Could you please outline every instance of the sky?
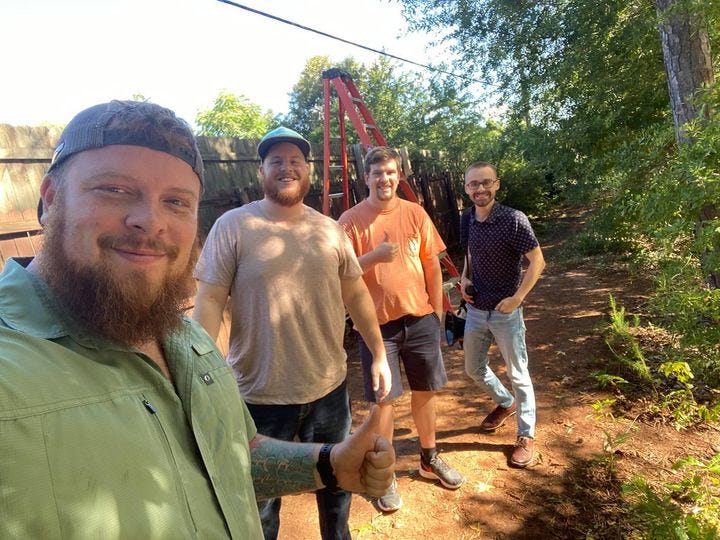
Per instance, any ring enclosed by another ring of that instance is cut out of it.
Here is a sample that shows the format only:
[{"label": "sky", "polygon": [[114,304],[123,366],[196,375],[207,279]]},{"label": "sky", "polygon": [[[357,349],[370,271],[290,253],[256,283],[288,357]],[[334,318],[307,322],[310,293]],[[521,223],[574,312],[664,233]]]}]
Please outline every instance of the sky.
[{"label": "sky", "polygon": [[[16,125],[66,124],[77,112],[89,106],[114,99],[129,99],[136,93],[171,109],[193,124],[198,110],[210,108],[220,89],[243,95],[273,113],[287,113],[288,95],[310,56],[326,55],[337,62],[350,55],[369,65],[378,55],[261,16],[214,0],[1,0],[0,5],[0,50],[3,56],[0,89],[0,123]],[[240,4],[424,64],[438,57],[438,50],[425,47],[432,37],[419,33],[409,34],[398,3],[388,0],[236,0]],[[407,70],[420,69],[406,64]]]}]

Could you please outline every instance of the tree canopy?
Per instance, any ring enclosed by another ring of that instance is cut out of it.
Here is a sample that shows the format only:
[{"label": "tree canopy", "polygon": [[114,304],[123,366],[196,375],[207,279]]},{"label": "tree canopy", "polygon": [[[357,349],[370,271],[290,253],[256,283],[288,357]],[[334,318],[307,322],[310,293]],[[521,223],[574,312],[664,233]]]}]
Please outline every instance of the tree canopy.
[{"label": "tree canopy", "polygon": [[199,111],[196,117],[196,123],[199,129],[198,135],[221,136],[243,138],[260,138],[272,127],[274,119],[271,111],[262,111],[260,106],[252,102],[242,94],[234,94],[226,90],[221,90],[215,100],[212,108]]},{"label": "tree canopy", "polygon": [[[498,136],[498,126],[483,117],[477,100],[459,87],[453,79],[426,78],[417,73],[402,71],[397,64],[383,57],[367,66],[350,57],[334,64],[328,56],[316,56],[308,60],[299,80],[292,89],[289,110],[282,122],[304,134],[312,141],[319,143],[323,141],[323,89],[322,72],[334,67],[342,69],[351,75],[364,101],[389,145],[442,152],[448,163],[456,164],[479,158]],[[337,99],[332,98],[331,129],[334,136],[338,135],[337,114]],[[349,140],[358,140],[351,125],[346,123]]]},{"label": "tree canopy", "polygon": [[[557,176],[592,181],[593,177],[583,177],[590,159],[598,158],[628,139],[628,134],[668,118],[665,72],[657,31],[657,21],[653,4],[640,0],[612,0],[608,2],[564,1],[509,2],[502,0],[486,0],[471,2],[456,0],[404,0],[403,4],[414,28],[430,29],[445,28],[458,56],[457,68],[473,66],[473,72],[481,75],[497,99],[509,111],[508,120],[523,147],[523,154]],[[523,131],[533,131],[533,127],[539,128],[554,141],[552,145],[526,146],[536,138]]]}]

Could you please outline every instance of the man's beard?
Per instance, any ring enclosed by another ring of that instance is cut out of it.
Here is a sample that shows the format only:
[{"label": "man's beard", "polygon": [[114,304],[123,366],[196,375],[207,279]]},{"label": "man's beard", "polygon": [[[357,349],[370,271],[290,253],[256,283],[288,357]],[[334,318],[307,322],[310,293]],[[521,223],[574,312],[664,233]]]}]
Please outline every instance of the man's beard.
[{"label": "man's beard", "polygon": [[495,199],[495,194],[491,193],[484,201],[480,202],[473,196],[472,198],[473,202],[476,206],[483,207],[485,207],[491,204]]},{"label": "man's beard", "polygon": [[277,181],[268,179],[263,180],[263,190],[266,197],[276,203],[282,206],[289,207],[295,206],[296,204],[301,203],[309,191],[310,185],[309,178],[303,179],[298,177],[299,189],[296,191],[291,193],[286,191],[280,192]]},{"label": "man's beard", "polygon": [[375,187],[375,192],[378,200],[385,201],[392,200],[395,195],[395,192],[390,185],[390,191],[386,196],[385,191],[385,187],[381,187],[376,184]]},{"label": "man's beard", "polygon": [[[181,326],[183,309],[195,289],[192,273],[198,253],[195,245],[187,265],[178,275],[166,275],[160,286],[150,286],[142,271],[132,271],[120,282],[113,274],[112,266],[105,260],[91,266],[71,260],[67,256],[64,241],[65,225],[62,208],[57,208],[56,217],[45,226],[42,255],[42,275],[69,315],[79,322],[88,332],[116,343],[128,346],[138,345],[154,339],[160,341]],[[98,238],[98,244],[105,249],[114,244],[130,247],[147,247],[153,242],[143,241],[131,235],[123,237],[110,237],[106,235]],[[177,249],[166,249],[169,260],[177,257]]]}]

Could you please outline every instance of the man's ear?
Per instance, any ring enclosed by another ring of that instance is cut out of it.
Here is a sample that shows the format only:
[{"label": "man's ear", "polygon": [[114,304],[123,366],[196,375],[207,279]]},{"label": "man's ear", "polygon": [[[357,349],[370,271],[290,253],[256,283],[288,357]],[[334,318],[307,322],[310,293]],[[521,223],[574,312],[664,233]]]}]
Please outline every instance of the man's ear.
[{"label": "man's ear", "polygon": [[57,194],[57,186],[52,177],[46,174],[43,179],[40,187],[41,203],[42,212],[38,217],[40,224],[44,226],[46,224],[48,213],[52,211],[54,200]]}]

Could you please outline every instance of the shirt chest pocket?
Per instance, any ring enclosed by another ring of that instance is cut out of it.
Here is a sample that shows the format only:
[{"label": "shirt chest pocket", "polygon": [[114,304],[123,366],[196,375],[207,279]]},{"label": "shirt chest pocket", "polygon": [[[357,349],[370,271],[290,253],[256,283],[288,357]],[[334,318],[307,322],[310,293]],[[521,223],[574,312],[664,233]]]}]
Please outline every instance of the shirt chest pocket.
[{"label": "shirt chest pocket", "polygon": [[420,250],[421,244],[419,235],[415,233],[411,234],[405,234],[403,237],[403,245],[402,247],[406,255],[412,258],[419,258],[420,254]]}]

